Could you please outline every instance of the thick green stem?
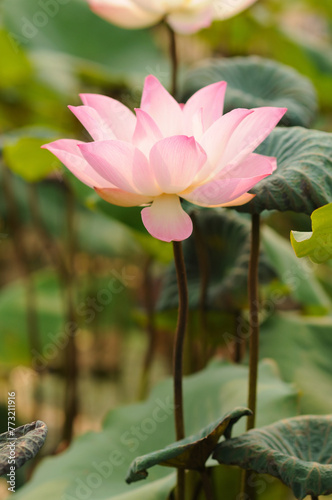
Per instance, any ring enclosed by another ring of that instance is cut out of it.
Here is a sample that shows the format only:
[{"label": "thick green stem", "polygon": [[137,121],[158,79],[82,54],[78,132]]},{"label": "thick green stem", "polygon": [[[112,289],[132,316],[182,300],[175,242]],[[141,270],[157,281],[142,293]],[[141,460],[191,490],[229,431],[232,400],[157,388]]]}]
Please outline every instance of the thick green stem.
[{"label": "thick green stem", "polygon": [[181,242],[173,242],[173,248],[179,295],[179,303],[178,320],[176,330],[173,354],[174,395],[175,413],[176,439],[179,440],[183,439],[185,435],[184,425],[183,406],[182,378],[183,360],[183,348],[188,316],[188,296],[186,272]]},{"label": "thick green stem", "polygon": [[215,499],[212,482],[211,479],[209,472],[207,468],[204,468],[201,472],[201,474],[203,489],[206,499],[207,500],[215,500]]},{"label": "thick green stem", "polygon": [[[181,242],[173,242],[173,251],[178,285],[179,299],[178,320],[176,330],[173,354],[173,373],[174,395],[174,408],[175,421],[176,439],[179,440],[183,439],[185,435],[184,423],[183,400],[182,378],[183,368],[183,348],[188,317],[188,294],[186,272]],[[184,500],[184,470],[178,470],[177,500]]]},{"label": "thick green stem", "polygon": [[255,424],[256,408],[258,369],[259,351],[259,309],[258,286],[259,251],[260,241],[260,218],[259,214],[252,214],[252,221],[251,255],[250,257],[248,281],[248,289],[250,313],[250,327],[249,380],[249,385],[248,406],[254,414],[248,417],[247,426],[247,430],[254,428]]},{"label": "thick green stem", "polygon": [[[249,367],[249,383],[248,406],[254,413],[248,417],[247,424],[247,431],[255,427],[257,391],[259,351],[259,308],[258,285],[259,256],[260,236],[260,218],[259,214],[252,214],[251,252],[249,265],[248,284],[248,290],[250,313],[250,324]],[[256,494],[255,489],[248,484],[251,471],[245,470],[243,476],[243,490],[245,494],[245,498],[249,498],[255,500]]]},{"label": "thick green stem", "polygon": [[171,93],[173,97],[177,98],[177,94],[178,88],[177,89],[178,71],[178,61],[177,50],[176,37],[175,33],[171,27],[167,25],[168,30],[170,35],[170,53],[172,69],[171,80]]}]

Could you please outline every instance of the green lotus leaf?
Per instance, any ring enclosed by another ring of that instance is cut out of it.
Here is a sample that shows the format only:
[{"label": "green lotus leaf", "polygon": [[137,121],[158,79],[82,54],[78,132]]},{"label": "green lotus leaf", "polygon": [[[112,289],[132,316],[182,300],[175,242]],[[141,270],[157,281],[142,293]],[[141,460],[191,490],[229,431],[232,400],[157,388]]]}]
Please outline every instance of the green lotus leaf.
[{"label": "green lotus leaf", "polygon": [[307,262],[301,260],[297,258],[290,244],[289,240],[280,235],[270,227],[264,226],[261,231],[262,235],[262,245],[266,257],[270,260],[271,264],[276,271],[281,284],[283,284],[288,289],[291,296],[302,308],[305,314],[316,315],[324,315],[331,309],[332,305],[331,298],[322,285],[315,274],[313,269],[308,267]]},{"label": "green lotus leaf", "polygon": [[309,130],[299,127],[275,129],[257,149],[257,153],[277,158],[277,170],[271,175],[261,181],[250,191],[257,195],[251,202],[237,208],[239,212],[260,213],[265,210],[291,211],[303,213],[310,215],[316,209],[330,202],[332,189],[332,134],[314,130]]},{"label": "green lotus leaf", "polygon": [[326,261],[332,257],[332,202],[314,211],[311,216],[312,222],[312,232],[303,232],[291,231],[291,242],[297,257],[309,256],[314,263],[321,263]]},{"label": "green lotus leaf", "polygon": [[18,469],[35,456],[43,445],[45,441],[48,429],[45,423],[41,421],[37,421],[19,427],[4,433],[0,434],[0,476],[8,473],[11,469],[11,459],[15,459],[15,469]]},{"label": "green lotus leaf", "polygon": [[249,409],[240,407],[226,414],[215,422],[206,427],[197,434],[178,441],[165,448],[137,458],[132,462],[127,475],[126,482],[130,483],[146,478],[148,474],[146,469],[153,467],[155,465],[162,465],[184,469],[199,470],[203,469],[207,460],[213,451],[222,435],[225,435],[226,438],[230,438],[233,425],[242,417],[252,413]]},{"label": "green lotus leaf", "polygon": [[291,488],[295,497],[299,500],[303,499],[308,495],[316,496],[332,494],[332,415],[323,417],[313,416],[303,416],[282,420],[274,424],[258,429],[254,429],[236,438],[224,441],[218,445],[212,456],[222,464],[236,465],[260,473],[266,473],[279,478],[282,482]]},{"label": "green lotus leaf", "polygon": [[184,85],[184,95],[185,99],[189,98],[192,94],[204,86],[223,80],[227,81],[227,90],[225,100],[225,112],[238,108],[252,108],[266,106],[286,107],[289,109],[279,124],[290,126],[301,126],[308,127],[314,121],[317,111],[317,100],[316,93],[310,81],[292,68],[274,61],[256,56],[209,60],[205,61],[193,70],[187,73]]}]

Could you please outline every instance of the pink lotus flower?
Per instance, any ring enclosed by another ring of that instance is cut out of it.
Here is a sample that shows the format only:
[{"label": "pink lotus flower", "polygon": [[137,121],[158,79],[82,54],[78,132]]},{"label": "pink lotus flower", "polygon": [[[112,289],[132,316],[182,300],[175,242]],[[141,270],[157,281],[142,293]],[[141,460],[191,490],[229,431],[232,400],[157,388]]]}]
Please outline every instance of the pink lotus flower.
[{"label": "pink lotus flower", "polygon": [[214,19],[225,19],[235,15],[255,2],[257,0],[88,0],[91,7],[94,12],[114,24],[126,28],[141,28],[153,25],[165,19],[170,26],[177,32],[185,34],[193,33],[205,27],[208,27]]},{"label": "pink lotus flower", "polygon": [[136,109],[136,115],[118,101],[101,95],[89,94],[80,95],[84,106],[69,107],[90,134],[94,141],[86,143],[70,139],[62,139],[43,146],[57,156],[78,179],[95,190],[102,198],[112,204],[125,207],[146,205],[142,212],[143,223],[151,235],[163,241],[180,241],[189,237],[192,232],[192,221],[181,205],[180,198],[203,207],[231,206],[244,204],[254,197],[248,192],[255,184],[273,172],[276,167],[276,159],[252,153],[272,130],[286,112],[285,108],[264,107],[255,109],[237,109],[223,115],[223,105],[226,83],[220,82],[204,87],[193,95],[185,105],[178,104],[154,76],[148,76],[145,82],[140,109]]}]

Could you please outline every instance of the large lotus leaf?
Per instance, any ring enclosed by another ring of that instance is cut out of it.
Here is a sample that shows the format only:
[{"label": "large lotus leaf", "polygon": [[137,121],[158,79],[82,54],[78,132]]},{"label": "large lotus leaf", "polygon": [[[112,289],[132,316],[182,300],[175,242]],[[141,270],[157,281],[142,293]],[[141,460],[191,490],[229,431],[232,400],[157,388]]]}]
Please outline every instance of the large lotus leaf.
[{"label": "large lotus leaf", "polygon": [[0,434],[0,476],[6,474],[11,471],[13,466],[17,469],[23,466],[25,462],[35,457],[38,452],[43,445],[46,438],[48,429],[45,423],[41,421],[37,421],[16,428]]},{"label": "large lotus leaf", "polygon": [[261,473],[270,474],[278,478],[291,488],[296,498],[302,500],[308,495],[318,496],[332,494],[332,417],[303,416],[295,418],[286,419],[261,429],[254,429],[236,438],[224,441],[218,445],[213,455],[220,463],[235,465]]},{"label": "large lotus leaf", "polygon": [[[250,243],[251,225],[249,220],[237,214],[225,209],[198,210],[194,212],[197,230],[197,237],[202,247],[207,269],[208,284],[206,295],[206,305],[207,309],[228,311],[233,310],[239,310],[247,304],[247,285],[248,267],[250,255]],[[189,304],[191,309],[198,309],[200,302],[201,284],[202,276],[197,251],[198,245],[194,234],[183,242],[183,247],[189,290]],[[178,304],[178,294],[175,268],[173,263],[166,274],[158,307],[161,310],[176,308]],[[265,254],[261,251],[259,273],[260,283],[266,284],[276,277],[275,270],[267,260]]]},{"label": "large lotus leaf", "polygon": [[207,460],[216,446],[221,436],[225,435],[226,438],[230,438],[233,426],[241,417],[250,415],[253,413],[246,408],[237,408],[232,411],[208,426],[195,435],[185,438],[170,445],[165,448],[135,459],[131,465],[126,478],[127,483],[138,481],[147,477],[147,469],[156,465],[160,465],[185,469],[190,470],[202,470],[205,466]]},{"label": "large lotus leaf", "polygon": [[332,257],[332,203],[329,204],[314,211],[311,216],[312,222],[312,232],[303,232],[291,231],[291,242],[297,257],[310,256],[311,260],[316,263],[321,263],[326,261]]},{"label": "large lotus leaf", "polygon": [[[312,15],[324,23],[329,23],[331,8],[328,0],[317,2],[313,0],[305,0],[294,9],[294,2],[266,2],[259,4],[251,11],[247,11],[224,22],[213,24],[208,30],[204,30],[200,34],[212,48],[215,53],[224,53],[228,56],[243,54],[264,54],[264,56],[296,69],[302,75],[306,75],[314,85],[319,95],[320,104],[329,109],[332,103],[332,95],[329,91],[332,83],[332,69],[331,44],[323,29],[316,32],[318,37],[306,36],[306,31],[312,33]],[[297,22],[300,19],[308,19],[308,25],[304,25]],[[314,10],[307,7],[308,2],[314,5]],[[293,15],[296,19],[296,24],[293,21]]]},{"label": "large lotus leaf", "polygon": [[285,381],[294,383],[300,390],[301,394],[299,410],[303,414],[323,414],[332,413],[332,399],[331,395],[332,373],[331,355],[332,351],[332,317],[304,317],[291,313],[279,313],[272,316],[261,325],[260,356],[273,358],[278,364],[281,375]]},{"label": "large lotus leaf", "polygon": [[261,154],[277,158],[277,170],[271,175],[261,181],[250,191],[256,195],[252,201],[236,209],[242,212],[259,213],[265,210],[291,211],[310,214],[316,209],[330,202],[332,189],[332,134],[324,132],[306,129],[299,127],[293,127],[289,129],[283,128],[276,128],[259,147],[256,151]]},{"label": "large lotus leaf", "polygon": [[[291,296],[303,309],[306,314],[324,314],[331,309],[331,300],[315,275],[313,266],[296,258],[289,242],[269,227],[265,226],[261,230],[262,238],[262,244],[266,257],[276,272],[281,283],[287,287]],[[279,291],[279,299],[284,298],[284,290]],[[278,289],[274,290],[275,295],[275,299],[278,299]]]},{"label": "large lotus leaf", "polygon": [[[175,484],[175,475],[166,467],[154,467],[145,483],[138,482],[128,487],[125,482],[126,473],[131,462],[137,457],[165,447],[175,439],[174,426],[174,409],[172,393],[172,380],[166,380],[155,387],[147,401],[113,410],[107,415],[101,432],[91,432],[76,439],[68,450],[64,453],[46,460],[37,468],[31,481],[16,493],[17,500],[45,500],[46,492],[48,500],[72,500],[86,496],[98,500],[141,500],[166,500]],[[184,382],[185,406],[185,427],[187,435],[194,434],[224,414],[239,406],[245,406],[247,399],[247,387],[248,367],[235,365],[226,362],[216,361],[203,371],[185,378]],[[264,361],[259,368],[258,399],[258,425],[263,426],[282,418],[288,418],[297,414],[298,394],[293,386],[280,381],[275,364],[271,361]],[[243,418],[234,428],[234,435],[245,431],[245,423]]]},{"label": "large lotus leaf", "polygon": [[238,108],[253,108],[267,106],[285,107],[289,109],[279,124],[290,126],[301,126],[308,127],[314,121],[317,111],[317,102],[316,93],[310,81],[292,68],[271,60],[255,56],[249,57],[239,57],[204,61],[195,69],[187,73],[184,85],[184,95],[185,99],[204,86],[223,80],[227,81],[227,89],[225,103],[225,112]]}]

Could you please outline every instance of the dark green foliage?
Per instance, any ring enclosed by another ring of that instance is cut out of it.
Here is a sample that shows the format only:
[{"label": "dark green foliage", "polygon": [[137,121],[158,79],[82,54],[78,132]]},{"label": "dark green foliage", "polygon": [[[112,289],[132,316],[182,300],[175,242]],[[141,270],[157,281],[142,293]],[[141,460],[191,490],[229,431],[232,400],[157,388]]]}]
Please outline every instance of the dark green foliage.
[{"label": "dark green foliage", "polygon": [[317,100],[316,93],[310,81],[292,68],[271,60],[254,56],[244,58],[240,57],[223,59],[208,60],[200,63],[197,68],[187,73],[183,88],[184,100],[188,99],[194,92],[207,85],[223,80],[227,81],[227,87],[225,103],[225,112],[238,108],[253,108],[266,106],[287,107],[288,111],[281,121],[280,125],[291,126],[299,126],[308,127],[316,117],[317,111]]},{"label": "dark green foliage", "polygon": [[148,474],[146,470],[156,465],[161,465],[185,469],[196,470],[202,470],[205,466],[207,460],[211,454],[223,434],[226,438],[230,438],[233,426],[241,417],[250,415],[251,411],[245,408],[236,408],[202,430],[197,434],[176,442],[161,450],[156,451],[144,456],[136,458],[131,465],[127,475],[127,483],[138,481],[146,478]]},{"label": "dark green foliage", "polygon": [[332,466],[331,462],[332,448],[332,417],[303,416],[290,419],[286,419],[266,427],[252,430],[236,438],[225,441],[218,445],[213,455],[221,464],[238,465],[243,468],[262,473],[270,474],[278,478],[291,488],[296,498],[302,500],[308,495],[318,496],[332,494]]}]

